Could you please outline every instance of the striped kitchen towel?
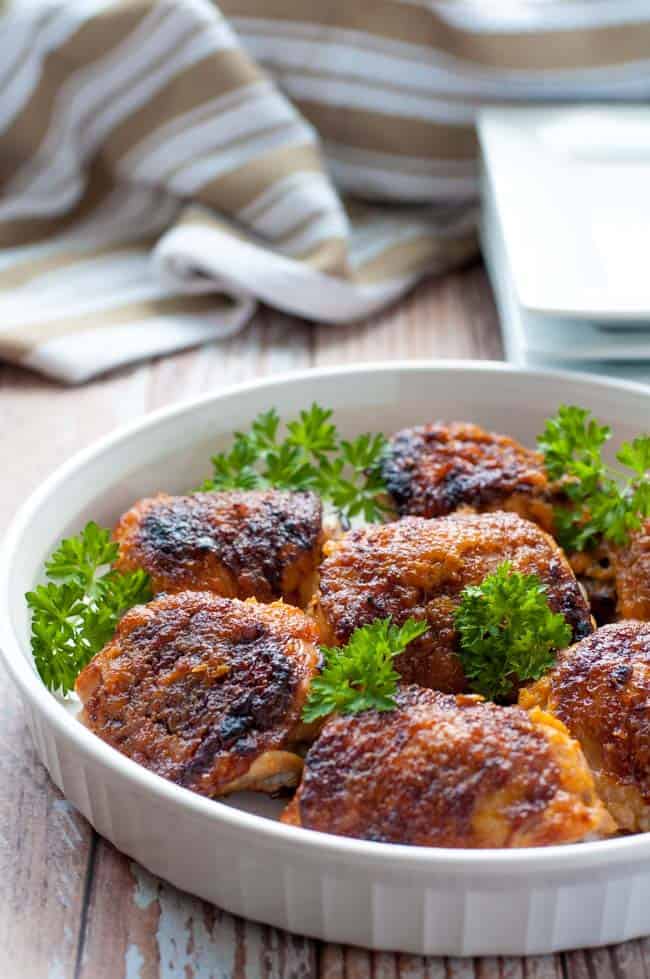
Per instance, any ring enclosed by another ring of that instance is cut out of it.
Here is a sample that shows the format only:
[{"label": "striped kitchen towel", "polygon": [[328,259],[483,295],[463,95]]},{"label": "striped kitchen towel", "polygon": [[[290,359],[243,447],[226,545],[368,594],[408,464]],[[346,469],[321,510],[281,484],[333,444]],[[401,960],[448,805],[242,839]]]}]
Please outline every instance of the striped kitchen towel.
[{"label": "striped kitchen towel", "polygon": [[480,105],[557,100],[647,100],[650,95],[650,0],[267,0],[223,0],[219,9],[207,0],[16,0],[0,4],[0,357],[73,383],[126,362],[232,334],[249,320],[258,301],[313,320],[334,323],[362,317],[399,296],[423,275],[457,266],[475,253],[476,147],[473,119]]}]

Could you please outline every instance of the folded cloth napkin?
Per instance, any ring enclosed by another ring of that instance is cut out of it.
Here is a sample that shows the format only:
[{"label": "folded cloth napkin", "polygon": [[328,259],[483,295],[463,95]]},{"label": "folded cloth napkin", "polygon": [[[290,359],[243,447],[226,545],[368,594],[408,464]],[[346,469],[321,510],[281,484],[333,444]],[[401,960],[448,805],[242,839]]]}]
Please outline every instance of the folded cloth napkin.
[{"label": "folded cloth napkin", "polygon": [[424,274],[456,267],[475,253],[476,146],[473,119],[481,104],[547,100],[647,99],[650,94],[650,3],[646,0],[381,0],[224,0],[219,9],[207,0],[17,0],[4,6],[0,2],[0,357],[73,383],[135,359],[230,335],[245,325],[259,301],[312,320],[333,323],[362,317],[399,296]]}]

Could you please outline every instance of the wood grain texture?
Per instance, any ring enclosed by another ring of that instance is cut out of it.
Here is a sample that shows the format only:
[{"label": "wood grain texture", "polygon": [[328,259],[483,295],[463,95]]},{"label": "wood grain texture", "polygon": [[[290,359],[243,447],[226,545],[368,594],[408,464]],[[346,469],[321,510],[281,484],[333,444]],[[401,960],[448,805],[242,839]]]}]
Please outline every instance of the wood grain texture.
[{"label": "wood grain texture", "polygon": [[[650,943],[641,940],[614,948],[537,958],[441,959],[382,953],[322,944],[238,919],[160,881],[95,836],[87,823],[62,800],[34,755],[20,705],[2,675],[0,679],[0,979],[275,979],[618,979],[650,979]],[[416,358],[499,358],[501,349],[493,301],[482,268],[474,267],[440,280],[423,283],[395,307],[365,321],[345,327],[314,325],[262,309],[244,333],[226,342],[128,368],[79,388],[62,388],[21,370],[0,366],[0,440],[4,469],[0,490],[0,534],[21,500],[63,459],[121,423],[175,401],[255,377],[317,365]]]}]

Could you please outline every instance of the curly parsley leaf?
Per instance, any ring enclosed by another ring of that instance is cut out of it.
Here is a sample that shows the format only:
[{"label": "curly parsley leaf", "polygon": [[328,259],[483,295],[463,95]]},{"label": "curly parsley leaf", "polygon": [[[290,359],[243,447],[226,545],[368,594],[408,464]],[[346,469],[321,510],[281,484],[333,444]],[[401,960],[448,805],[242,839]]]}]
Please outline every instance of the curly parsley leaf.
[{"label": "curly parsley leaf", "polygon": [[333,414],[332,410],[323,408],[314,402],[308,411],[301,410],[298,421],[292,421],[287,424],[289,435],[287,440],[289,444],[303,450],[305,454],[310,455],[318,460],[329,453],[337,451],[338,445],[338,434],[335,426],[330,420]]},{"label": "curly parsley leaf", "polygon": [[98,568],[115,560],[118,552],[118,545],[111,540],[110,533],[93,522],[89,522],[81,535],[63,540],[47,561],[45,567],[47,576],[54,581],[75,582],[87,588],[92,585]]},{"label": "curly parsley leaf", "polygon": [[626,543],[630,533],[641,526],[641,521],[650,515],[650,435],[642,435],[629,442],[622,443],[616,455],[617,462],[626,469],[621,472],[607,465],[602,456],[602,449],[611,436],[609,426],[602,426],[590,416],[590,412],[577,406],[562,405],[555,416],[547,421],[544,431],[538,439],[538,447],[544,456],[545,468],[550,478],[561,482],[568,503],[555,508],[555,519],[559,541],[565,547],[572,550],[586,550],[604,538],[620,545]]},{"label": "curly parsley leaf", "polygon": [[314,403],[310,409],[301,411],[298,418],[287,422],[285,438],[280,438],[280,418],[274,409],[257,416],[248,433],[236,432],[231,450],[212,457],[213,476],[202,484],[201,490],[248,489],[271,486],[295,491],[312,490],[331,503],[345,520],[361,514],[368,521],[378,521],[387,509],[383,500],[385,489],[379,466],[387,442],[382,435],[364,434],[351,441],[341,440],[332,418],[332,411]]},{"label": "curly parsley leaf", "polygon": [[544,432],[538,439],[538,445],[544,456],[546,471],[551,479],[558,479],[568,476],[573,476],[581,482],[594,480],[596,486],[603,472],[601,453],[602,448],[611,437],[611,429],[607,426],[600,426],[595,419],[590,419],[590,412],[577,406],[561,405],[556,415],[546,421]]},{"label": "curly parsley leaf", "polygon": [[254,467],[257,461],[259,453],[252,441],[247,436],[236,435],[232,449],[227,453],[221,453],[212,457],[213,475],[211,479],[205,480],[200,489],[204,491],[208,491],[217,488],[223,490],[234,490],[238,489],[247,490],[256,488],[260,483],[260,478]]},{"label": "curly parsley leaf", "polygon": [[311,722],[335,712],[346,714],[355,713],[372,708],[381,711],[392,710],[395,705],[394,696],[399,678],[392,661],[415,639],[422,635],[428,628],[428,623],[409,619],[400,627],[393,624],[390,619],[382,619],[355,630],[345,646],[338,648],[321,648],[324,664],[321,674],[312,683],[310,694],[302,713],[303,721]]},{"label": "curly parsley leaf", "polygon": [[263,477],[264,484],[294,491],[304,491],[312,489],[315,482],[316,474],[313,466],[305,457],[299,447],[285,442],[275,450],[267,452]]},{"label": "curly parsley leaf", "polygon": [[618,462],[635,472],[638,476],[642,477],[650,471],[650,435],[637,436],[631,443],[625,441],[619,449],[616,457]]},{"label": "curly parsley leaf", "polygon": [[455,613],[455,625],[459,635],[459,655],[471,689],[489,699],[500,700],[511,694],[517,682],[537,679],[554,664],[556,651],[568,647],[572,637],[571,629],[561,614],[553,613],[549,607],[545,587],[537,576],[514,571],[510,562],[504,561],[493,574],[487,576],[479,586],[466,586],[461,595],[461,601]]},{"label": "curly parsley leaf", "polygon": [[236,437],[241,440],[249,440],[250,444],[258,453],[275,448],[277,438],[277,434],[280,424],[280,418],[275,409],[271,408],[266,412],[260,413],[252,423],[250,434],[236,433]]},{"label": "curly parsley leaf", "polygon": [[112,637],[119,620],[128,609],[152,598],[148,576],[140,570],[123,574],[113,570],[102,572],[117,556],[119,546],[111,540],[110,531],[90,522],[80,534],[62,541],[45,565],[46,574],[50,581],[27,593],[26,600],[32,614],[31,644],[36,667],[45,685],[51,690],[66,693],[72,689],[78,673]]}]

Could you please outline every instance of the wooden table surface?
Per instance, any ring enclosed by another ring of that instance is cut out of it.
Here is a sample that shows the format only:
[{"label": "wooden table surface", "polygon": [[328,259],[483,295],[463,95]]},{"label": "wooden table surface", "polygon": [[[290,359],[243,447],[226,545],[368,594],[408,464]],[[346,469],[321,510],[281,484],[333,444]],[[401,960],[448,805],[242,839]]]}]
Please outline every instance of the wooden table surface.
[{"label": "wooden table surface", "polygon": [[[617,947],[528,959],[426,959],[327,945],[235,918],[156,879],[110,846],[61,797],[35,756],[20,706],[3,673],[0,677],[0,979],[152,979],[157,976],[194,979],[312,979],[523,979],[650,979],[650,940],[630,942]],[[443,279],[426,282],[394,308],[362,324],[346,327],[315,326],[263,309],[244,333],[229,341],[126,369],[78,388],[63,388],[27,372],[0,365],[0,443],[3,473],[0,482],[0,534],[21,501],[56,466],[68,456],[118,425],[172,402],[258,376],[312,366],[400,358],[500,358],[501,350],[494,305],[482,268],[476,267]]]}]

